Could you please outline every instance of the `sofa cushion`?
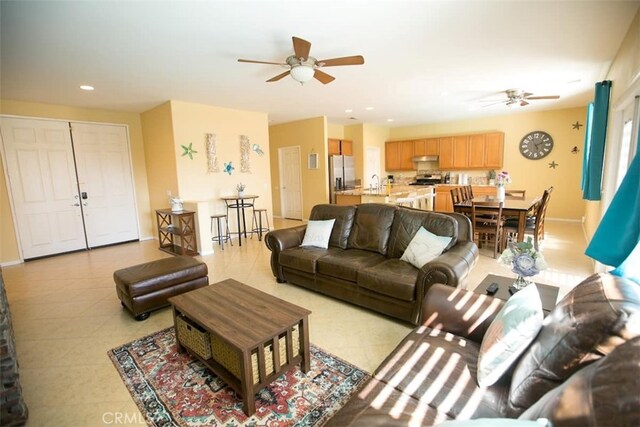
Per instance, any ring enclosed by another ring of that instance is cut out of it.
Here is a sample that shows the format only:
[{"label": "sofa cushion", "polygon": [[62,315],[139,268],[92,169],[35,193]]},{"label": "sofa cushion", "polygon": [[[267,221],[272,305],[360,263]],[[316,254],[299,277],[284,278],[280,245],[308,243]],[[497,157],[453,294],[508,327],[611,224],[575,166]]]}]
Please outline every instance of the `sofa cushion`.
[{"label": "sofa cushion", "polygon": [[450,216],[434,212],[429,212],[400,208],[396,213],[391,230],[387,254],[388,258],[400,258],[421,226],[435,235],[442,236],[453,237],[443,251],[447,251],[457,243],[458,233],[458,222]]},{"label": "sofa cushion", "polygon": [[[479,344],[456,336],[438,329],[433,329],[422,326],[410,332],[374,373],[374,378],[387,385],[383,388],[372,390],[367,397],[373,402],[384,398],[389,389],[397,389],[421,402],[421,406],[433,408],[451,418],[458,419],[465,419],[483,417],[502,417],[508,390],[508,381],[504,378],[489,388],[479,388],[476,379],[476,365],[479,349]],[[368,389],[366,385],[361,395]],[[397,402],[395,406],[401,406],[401,402]]]},{"label": "sofa cushion", "polygon": [[335,219],[331,219],[329,220],[313,220],[308,221],[303,240],[300,246],[303,247],[309,247],[328,248],[330,238],[335,221]]},{"label": "sofa cushion", "polygon": [[577,370],[611,352],[615,347],[632,338],[640,335],[640,287],[631,281],[606,274],[595,274],[586,279],[565,296],[545,319],[541,331],[519,361],[513,373],[509,398],[509,416],[517,416],[536,402],[546,393],[564,381]]},{"label": "sofa cushion", "polygon": [[388,259],[371,267],[364,268],[357,273],[357,285],[375,292],[406,301],[411,301],[415,300],[415,286],[418,274],[418,270],[414,267],[406,262],[395,259]]},{"label": "sofa cushion", "polygon": [[376,252],[386,256],[390,232],[397,208],[395,206],[383,204],[367,203],[358,205],[352,230],[348,240],[348,248],[358,249]]},{"label": "sofa cushion", "polygon": [[508,299],[487,330],[482,341],[478,362],[478,384],[483,387],[494,384],[516,361],[519,355],[525,351],[527,347],[533,340],[541,328],[544,317],[539,293],[536,285],[529,285]]},{"label": "sofa cushion", "polygon": [[640,355],[640,336],[616,347],[609,355],[578,371],[562,384],[548,392],[538,401],[521,415],[520,419],[546,418],[555,426],[636,426],[640,425],[640,364],[638,360]]},{"label": "sofa cushion", "polygon": [[353,282],[357,282],[357,276],[358,270],[369,267],[384,261],[385,257],[377,253],[354,249],[344,250],[346,251],[339,250],[329,253],[317,260],[317,273]]},{"label": "sofa cushion", "polygon": [[314,247],[294,247],[282,251],[279,255],[279,263],[285,267],[310,273],[315,274],[317,269],[317,260],[322,257],[328,254],[342,252],[342,250],[338,248],[331,248],[325,249]]},{"label": "sofa cushion", "polygon": [[344,249],[347,247],[347,241],[352,229],[354,219],[356,210],[356,206],[342,206],[331,204],[321,204],[313,207],[309,219],[312,220],[322,220],[335,219],[335,221],[329,242],[329,247],[338,247]]}]

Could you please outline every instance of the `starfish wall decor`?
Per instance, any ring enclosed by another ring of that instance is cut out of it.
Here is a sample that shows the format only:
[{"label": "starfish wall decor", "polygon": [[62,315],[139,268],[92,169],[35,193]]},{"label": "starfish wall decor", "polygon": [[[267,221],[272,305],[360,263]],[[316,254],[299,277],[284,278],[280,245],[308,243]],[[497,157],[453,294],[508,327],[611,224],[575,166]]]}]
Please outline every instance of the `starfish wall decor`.
[{"label": "starfish wall decor", "polygon": [[576,130],[580,130],[580,127],[583,126],[579,121],[576,121],[576,122],[572,124],[572,128]]},{"label": "starfish wall decor", "polygon": [[560,165],[558,164],[554,161],[553,160],[550,164],[549,162],[549,168],[557,169],[555,168],[558,166]]},{"label": "starfish wall decor", "polygon": [[188,143],[190,144],[188,146],[182,145],[181,146],[184,151],[182,154],[182,156],[187,156],[187,154],[192,161],[193,159],[193,154],[197,153],[197,151],[192,148],[192,143]]}]

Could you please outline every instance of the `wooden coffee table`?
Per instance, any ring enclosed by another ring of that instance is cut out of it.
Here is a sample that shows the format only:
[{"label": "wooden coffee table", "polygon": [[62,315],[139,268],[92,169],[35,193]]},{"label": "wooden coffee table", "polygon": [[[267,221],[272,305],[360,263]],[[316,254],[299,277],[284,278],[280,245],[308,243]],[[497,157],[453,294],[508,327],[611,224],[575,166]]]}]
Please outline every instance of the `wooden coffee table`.
[{"label": "wooden coffee table", "polygon": [[178,351],[187,351],[199,359],[211,370],[242,396],[245,414],[250,417],[255,411],[255,393],[283,373],[299,363],[303,372],[308,372],[310,368],[308,325],[309,310],[292,304],[231,279],[227,280],[170,298],[173,309]]},{"label": "wooden coffee table", "polygon": [[[511,295],[509,292],[509,288],[513,283],[515,279],[507,277],[490,274],[485,277],[485,278],[476,288],[473,292],[485,294],[488,287],[493,283],[498,283],[499,287],[498,291],[493,296],[506,301]],[[535,283],[538,289],[544,313],[547,314],[555,307],[559,291],[559,287],[543,284]]]}]

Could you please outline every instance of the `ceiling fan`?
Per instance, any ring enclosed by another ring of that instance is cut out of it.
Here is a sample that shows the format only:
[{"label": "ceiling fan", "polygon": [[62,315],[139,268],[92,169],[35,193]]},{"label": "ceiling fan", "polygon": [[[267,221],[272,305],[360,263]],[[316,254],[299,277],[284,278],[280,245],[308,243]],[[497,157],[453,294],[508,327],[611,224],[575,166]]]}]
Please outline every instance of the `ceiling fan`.
[{"label": "ceiling fan", "polygon": [[528,101],[534,100],[555,99],[560,99],[560,95],[534,96],[533,97],[534,93],[525,92],[519,89],[510,89],[505,91],[507,98],[494,102],[494,100],[487,100],[481,102],[492,102],[489,104],[483,106],[487,107],[503,103],[510,107],[520,106],[524,107],[530,103]]},{"label": "ceiling fan", "polygon": [[345,57],[317,60],[316,58],[309,56],[311,46],[311,42],[292,36],[294,55],[287,57],[284,63],[262,61],[242,59],[238,59],[238,62],[280,65],[290,68],[285,72],[280,74],[266,81],[269,82],[275,82],[289,75],[295,80],[302,84],[307,82],[314,78],[324,84],[332,82],[335,78],[319,69],[323,67],[354,65],[359,65],[364,64],[364,59],[361,55]]}]

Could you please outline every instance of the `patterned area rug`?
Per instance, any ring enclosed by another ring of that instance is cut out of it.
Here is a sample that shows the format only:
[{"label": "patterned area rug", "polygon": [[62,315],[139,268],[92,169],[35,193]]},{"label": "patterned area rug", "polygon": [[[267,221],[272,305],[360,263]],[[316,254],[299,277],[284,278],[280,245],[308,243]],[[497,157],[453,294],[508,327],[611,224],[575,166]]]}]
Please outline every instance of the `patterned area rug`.
[{"label": "patterned area rug", "polygon": [[306,375],[297,367],[277,378],[273,383],[256,394],[256,413],[248,418],[242,411],[242,401],[236,393],[203,365],[187,353],[177,353],[174,328],[171,327],[110,350],[108,354],[149,425],[164,426],[320,426],[345,404],[352,394],[358,390],[369,377],[367,373],[348,363],[311,345],[311,369]]}]

